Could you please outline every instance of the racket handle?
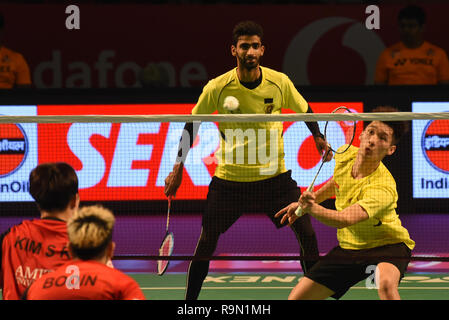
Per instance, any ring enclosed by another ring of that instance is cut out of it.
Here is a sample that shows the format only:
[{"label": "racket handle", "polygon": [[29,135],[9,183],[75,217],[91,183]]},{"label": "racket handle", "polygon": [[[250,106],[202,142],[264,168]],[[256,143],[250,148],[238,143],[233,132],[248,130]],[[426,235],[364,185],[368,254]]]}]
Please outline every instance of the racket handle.
[{"label": "racket handle", "polygon": [[[303,207],[298,206],[298,207],[295,212],[296,216],[300,217],[304,215],[305,214],[302,208]],[[313,191],[314,184],[312,182],[311,186],[310,184],[306,191],[310,191],[309,192]]]},{"label": "racket handle", "polygon": [[171,204],[172,196],[169,196],[168,199],[168,208],[167,213],[166,228],[166,232],[168,232],[169,224],[170,212],[171,208]]},{"label": "racket handle", "polygon": [[296,216],[300,217],[304,215],[304,211],[303,211],[302,207],[299,206],[295,212]]}]

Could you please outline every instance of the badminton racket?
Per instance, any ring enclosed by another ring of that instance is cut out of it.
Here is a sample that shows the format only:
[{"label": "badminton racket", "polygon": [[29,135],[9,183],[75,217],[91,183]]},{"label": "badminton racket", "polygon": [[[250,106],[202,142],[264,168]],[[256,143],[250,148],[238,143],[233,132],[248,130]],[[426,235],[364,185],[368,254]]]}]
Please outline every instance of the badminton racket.
[{"label": "badminton racket", "polygon": [[[162,256],[166,257],[171,256],[173,250],[174,242],[174,237],[172,232],[169,232],[169,223],[171,204],[171,196],[169,196],[168,199],[167,220],[166,221],[166,232],[163,240],[160,247],[159,251],[159,255]],[[162,276],[165,272],[168,267],[169,263],[169,260],[158,260],[157,263],[158,275]]]},{"label": "badminton racket", "polygon": [[[324,131],[324,138],[327,142],[328,150],[323,154],[319,168],[314,178],[309,186],[308,185],[307,191],[313,191],[314,185],[317,178],[329,153],[332,152],[335,154],[341,154],[347,151],[353,143],[356,131],[356,121],[326,121]],[[340,106],[331,112],[335,114],[348,113],[352,113],[350,109],[344,106]],[[339,136],[335,134],[335,129],[342,128],[345,139],[335,138]],[[300,217],[305,214],[303,210],[299,205],[295,212],[298,217]],[[340,147],[345,146],[342,148]]]}]

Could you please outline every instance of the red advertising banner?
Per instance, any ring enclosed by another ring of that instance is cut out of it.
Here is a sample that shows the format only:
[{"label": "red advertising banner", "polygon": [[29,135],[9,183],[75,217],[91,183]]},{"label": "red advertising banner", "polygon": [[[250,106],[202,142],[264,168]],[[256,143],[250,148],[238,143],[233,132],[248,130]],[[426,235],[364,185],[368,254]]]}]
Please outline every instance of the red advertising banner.
[{"label": "red advertising banner", "polygon": [[[157,175],[160,167],[162,154],[166,147],[166,137],[169,126],[167,123],[130,124],[110,123],[68,124],[38,125],[39,139],[39,163],[45,162],[62,161],[69,163],[75,168],[80,180],[80,195],[86,200],[128,200],[163,198],[163,188],[155,188]],[[190,114],[194,104],[142,104],[122,105],[38,105],[38,115],[128,115],[151,114]],[[188,195],[195,198],[196,191]],[[138,155],[139,148],[144,155]],[[141,171],[141,175],[132,173]],[[197,195],[202,196],[201,192]]]},{"label": "red advertising banner", "polygon": [[[174,162],[173,152],[177,153],[180,131],[184,128],[184,123],[152,123],[94,123],[38,124],[38,163],[63,161],[72,165],[77,172],[80,183],[80,195],[84,201],[117,200],[150,200],[166,198],[163,192],[165,179],[172,169]],[[219,139],[218,129],[215,123],[203,123],[190,153],[199,152],[201,160],[196,163],[191,159],[186,161],[182,185],[177,194],[177,199],[206,199],[209,182],[215,171],[216,162],[210,160],[218,147]],[[284,147],[287,168],[292,170],[292,175],[301,187],[307,187],[316,172],[316,166],[320,163],[320,158],[311,135],[304,123],[284,123]],[[37,105],[37,115],[69,115],[92,114],[102,115],[171,114],[189,114],[194,104],[133,104],[129,105]],[[363,104],[358,102],[310,103],[314,112],[328,113],[342,104],[356,112],[363,112]],[[316,185],[319,186],[331,177],[333,168],[329,163],[321,173]],[[363,126],[359,125],[357,131],[361,132]],[[354,144],[358,145],[358,135]]]},{"label": "red advertising banner", "polygon": [[[6,20],[3,45],[22,53],[30,65],[34,85],[39,88],[106,88],[139,87],[151,80],[158,79],[168,87],[198,87],[235,66],[235,58],[231,56],[232,29],[238,21],[250,19],[259,22],[264,28],[264,43],[266,47],[263,65],[285,72],[296,85],[355,85],[372,84],[377,58],[383,49],[399,41],[397,18],[401,5],[379,5],[380,22],[379,29],[367,29],[366,22],[370,16],[365,5],[135,5],[79,5],[80,15],[80,29],[67,29],[66,21],[69,17],[65,5],[20,5],[10,4],[1,6]],[[447,30],[448,4],[423,4],[427,14],[425,39],[449,51],[449,39],[442,30]],[[149,64],[157,67],[145,71],[145,81],[141,80],[142,72]]]}]

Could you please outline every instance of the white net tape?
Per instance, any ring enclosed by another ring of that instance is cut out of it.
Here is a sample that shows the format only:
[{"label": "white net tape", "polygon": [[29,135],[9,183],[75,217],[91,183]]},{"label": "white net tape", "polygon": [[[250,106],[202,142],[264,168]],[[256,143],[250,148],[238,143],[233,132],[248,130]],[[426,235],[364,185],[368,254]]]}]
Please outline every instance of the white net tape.
[{"label": "white net tape", "polygon": [[201,115],[173,115],[169,114],[163,115],[75,115],[53,116],[0,116],[0,123],[90,123],[94,122],[125,123],[150,122],[255,122],[298,121],[312,122],[313,121],[344,121],[348,120],[357,121],[397,121],[420,120],[449,120],[449,112],[420,113],[410,112],[381,112],[377,113],[352,113],[343,114],[321,113],[291,114],[272,114],[268,115],[264,114],[249,114],[227,115],[223,114]]}]

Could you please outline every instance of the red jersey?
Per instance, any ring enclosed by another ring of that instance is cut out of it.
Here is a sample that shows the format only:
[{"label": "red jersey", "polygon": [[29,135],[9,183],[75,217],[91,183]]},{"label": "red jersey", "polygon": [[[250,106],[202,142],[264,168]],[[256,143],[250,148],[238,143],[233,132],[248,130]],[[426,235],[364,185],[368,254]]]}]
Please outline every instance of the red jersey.
[{"label": "red jersey", "polygon": [[36,280],[46,273],[51,272],[71,259],[67,248],[68,240],[66,222],[58,219],[50,218],[27,220],[18,225],[13,227],[8,231],[2,235],[3,239],[0,244],[0,259],[1,264],[0,275],[0,285],[3,289],[3,299],[7,300],[16,299],[20,299],[25,290]]},{"label": "red jersey", "polygon": [[129,276],[118,270],[110,267],[100,262],[92,260],[74,260],[67,263],[53,272],[43,276],[32,284],[25,295],[26,300],[144,300],[145,297],[136,281]]}]

